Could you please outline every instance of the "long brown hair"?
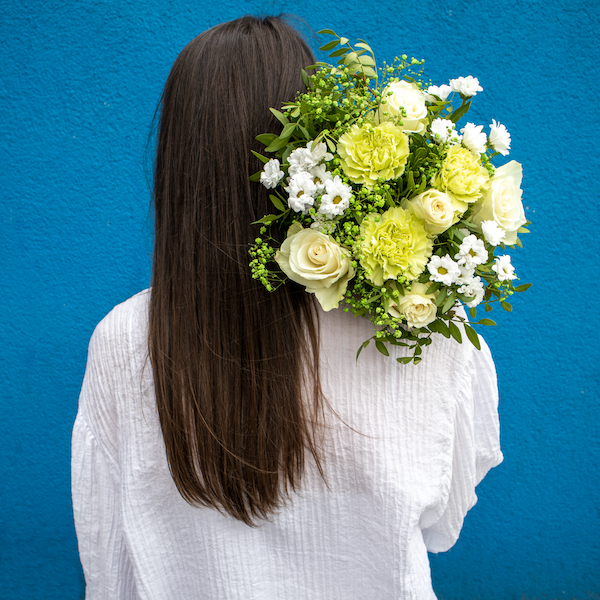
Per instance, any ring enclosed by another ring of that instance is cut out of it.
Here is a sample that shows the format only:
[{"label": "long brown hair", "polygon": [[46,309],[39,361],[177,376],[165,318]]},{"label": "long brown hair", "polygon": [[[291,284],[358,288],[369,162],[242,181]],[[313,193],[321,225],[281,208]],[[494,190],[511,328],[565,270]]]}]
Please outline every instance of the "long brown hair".
[{"label": "long brown hair", "polygon": [[248,178],[262,166],[249,149],[261,150],[254,136],[264,132],[279,132],[269,107],[277,107],[303,89],[300,69],[314,62],[313,54],[298,33],[278,17],[246,17],[211,28],[189,43],[175,61],[162,94],[154,178],[155,242],[150,313],[149,346],[159,416],[172,478],[184,499],[191,504],[215,507],[246,523],[268,516],[300,482],[308,451],[321,471],[315,438],[321,403],[318,369],[318,324],[313,297],[294,285],[286,285],[271,294],[249,276],[248,248],[257,231],[251,223],[269,211],[268,191]]}]

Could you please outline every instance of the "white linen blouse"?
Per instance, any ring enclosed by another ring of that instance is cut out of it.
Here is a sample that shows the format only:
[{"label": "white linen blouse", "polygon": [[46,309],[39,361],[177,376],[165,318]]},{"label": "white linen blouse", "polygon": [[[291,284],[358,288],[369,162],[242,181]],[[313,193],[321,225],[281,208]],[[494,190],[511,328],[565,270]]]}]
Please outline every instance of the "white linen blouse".
[{"label": "white linen blouse", "polygon": [[[356,361],[357,347],[372,335],[372,324],[338,310],[320,313],[323,391],[333,411],[328,413],[322,450],[327,482],[322,480],[309,460],[300,490],[268,520],[252,528],[214,509],[193,507],[182,499],[170,475],[156,407],[147,344],[149,291],[145,290],[114,308],[95,329],[90,343],[88,360],[72,442],[72,493],[79,550],[86,581],[86,599],[135,600],[434,600],[427,553],[448,550],[457,540],[466,512],[476,503],[475,487],[491,467],[501,462],[495,369],[486,344],[479,352],[467,341],[461,345],[437,335],[420,364],[401,365],[369,346]],[[398,357],[406,350],[393,348]]]}]

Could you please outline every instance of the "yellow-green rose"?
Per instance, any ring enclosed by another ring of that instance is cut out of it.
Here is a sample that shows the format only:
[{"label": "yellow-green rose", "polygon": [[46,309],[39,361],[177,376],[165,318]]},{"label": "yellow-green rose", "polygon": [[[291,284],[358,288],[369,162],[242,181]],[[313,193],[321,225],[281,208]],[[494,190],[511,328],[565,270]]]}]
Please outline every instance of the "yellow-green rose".
[{"label": "yellow-green rose", "polygon": [[388,311],[391,316],[395,318],[405,317],[408,327],[425,327],[434,321],[437,316],[437,308],[435,303],[436,293],[426,295],[427,285],[418,283],[412,283],[410,292],[407,291],[404,296],[400,295],[395,299],[390,302]]},{"label": "yellow-green rose", "polygon": [[422,222],[408,211],[398,207],[390,209],[381,215],[377,214],[368,215],[361,223],[361,240],[359,244],[359,254],[361,264],[365,270],[368,278],[374,285],[383,285],[384,280],[395,279],[404,276],[409,281],[415,280],[424,269],[432,252],[432,243]]},{"label": "yellow-green rose", "polygon": [[368,123],[361,126],[353,125],[350,130],[341,136],[337,146],[342,168],[350,180],[355,183],[373,187],[378,179],[390,180],[399,178],[403,174],[409,152],[409,145],[408,136],[397,126],[391,122],[385,122],[378,125]]},{"label": "yellow-green rose", "polygon": [[467,149],[457,144],[450,147],[440,170],[432,179],[431,183],[433,187],[449,195],[455,205],[461,207],[463,212],[468,208],[468,204],[475,202],[482,196],[482,188],[490,178],[488,172],[481,162],[480,157],[474,154]]}]

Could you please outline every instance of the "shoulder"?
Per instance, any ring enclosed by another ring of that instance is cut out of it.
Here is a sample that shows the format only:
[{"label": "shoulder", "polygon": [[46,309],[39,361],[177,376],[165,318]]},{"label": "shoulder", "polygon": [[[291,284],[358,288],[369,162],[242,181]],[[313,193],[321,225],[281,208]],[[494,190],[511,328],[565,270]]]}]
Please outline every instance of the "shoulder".
[{"label": "shoulder", "polygon": [[148,308],[150,299],[150,289],[146,289],[114,307],[100,322],[94,330],[90,343],[90,351],[105,351],[116,350],[124,345],[128,345],[138,337],[145,337],[147,333]]}]

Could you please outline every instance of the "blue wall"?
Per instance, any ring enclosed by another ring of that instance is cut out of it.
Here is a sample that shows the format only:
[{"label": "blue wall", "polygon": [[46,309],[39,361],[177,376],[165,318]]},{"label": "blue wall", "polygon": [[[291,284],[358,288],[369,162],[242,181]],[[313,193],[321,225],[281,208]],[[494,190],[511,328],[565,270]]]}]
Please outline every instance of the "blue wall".
[{"label": "blue wall", "polygon": [[1,93],[0,244],[0,353],[0,595],[7,599],[78,599],[83,590],[70,504],[69,473],[70,437],[91,331],[111,307],[149,284],[151,241],[148,183],[144,168],[149,127],[168,69],[183,46],[201,30],[246,13],[298,12],[315,29],[330,27],[351,38],[362,37],[371,42],[380,60],[404,53],[427,59],[426,73],[437,85],[459,75],[475,74],[486,90],[475,99],[470,120],[487,125],[493,117],[507,125],[514,141],[511,157],[524,164],[525,205],[534,228],[514,260],[522,280],[535,283],[531,290],[514,301],[514,313],[498,315],[499,327],[485,332],[497,362],[501,394],[502,438],[506,461],[479,486],[480,503],[467,518],[462,538],[450,553],[432,557],[434,583],[440,598],[449,600],[600,599],[600,437],[597,262],[599,171],[597,0],[557,0],[514,3],[416,0],[366,1],[245,2],[207,3],[196,0],[147,0],[142,3],[95,0],[41,2],[34,0],[0,0]]}]

